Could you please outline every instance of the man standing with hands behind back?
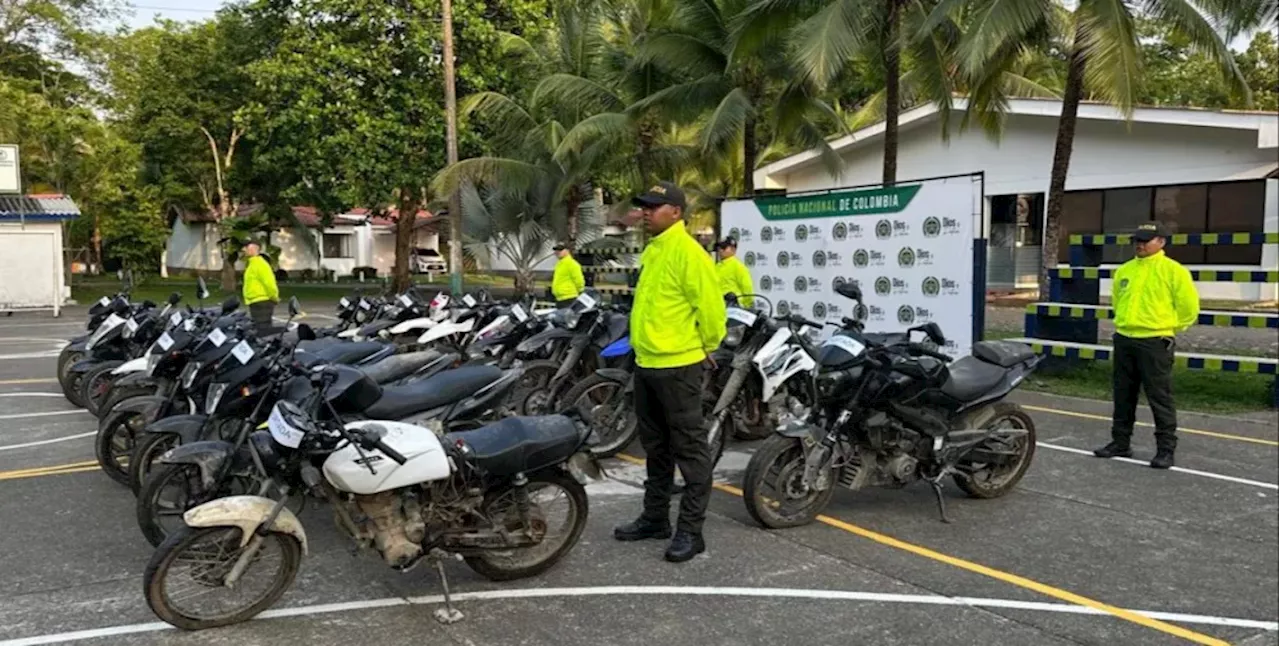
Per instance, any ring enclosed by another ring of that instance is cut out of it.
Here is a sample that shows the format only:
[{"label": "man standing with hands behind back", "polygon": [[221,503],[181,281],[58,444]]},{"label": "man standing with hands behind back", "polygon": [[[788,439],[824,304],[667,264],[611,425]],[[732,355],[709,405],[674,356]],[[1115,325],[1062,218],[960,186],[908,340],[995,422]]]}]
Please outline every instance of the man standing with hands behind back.
[{"label": "man standing with hands behind back", "polygon": [[709,255],[687,231],[684,222],[685,194],[672,183],[662,182],[632,200],[641,209],[650,240],[640,259],[641,268],[630,318],[631,341],[637,365],[634,375],[635,407],[638,416],[640,440],[645,451],[647,474],[642,515],[635,521],[615,528],[614,535],[618,541],[671,538],[669,510],[677,464],[685,480],[675,535],[664,556],[670,562],[685,562],[706,550],[702,530],[712,484],[713,452],[706,441],[701,406],[701,385],[706,364],[711,364],[711,353],[718,348],[726,333],[726,310],[716,271]]},{"label": "man standing with hands behind back", "polygon": [[1106,446],[1093,452],[1103,458],[1133,456],[1130,441],[1133,432],[1140,389],[1145,392],[1154,416],[1157,453],[1150,463],[1152,468],[1167,469],[1174,465],[1177,423],[1172,390],[1172,371],[1175,353],[1175,334],[1182,332],[1197,321],[1200,309],[1199,296],[1189,271],[1178,262],[1166,256],[1163,250],[1169,234],[1162,224],[1151,222],[1140,225],[1133,235],[1137,256],[1123,264],[1113,275],[1111,300],[1116,330],[1112,353],[1114,398],[1112,441]]},{"label": "man standing with hands behind back", "polygon": [[552,248],[558,258],[553,274],[552,289],[553,297],[560,308],[568,307],[582,292],[585,286],[585,280],[581,266],[565,244],[559,244]]},{"label": "man standing with hands behind back", "polygon": [[243,281],[242,296],[259,335],[269,335],[273,329],[272,320],[275,306],[279,299],[279,293],[274,274],[269,264],[260,254],[260,244],[255,241],[250,241],[243,248],[246,259]]}]

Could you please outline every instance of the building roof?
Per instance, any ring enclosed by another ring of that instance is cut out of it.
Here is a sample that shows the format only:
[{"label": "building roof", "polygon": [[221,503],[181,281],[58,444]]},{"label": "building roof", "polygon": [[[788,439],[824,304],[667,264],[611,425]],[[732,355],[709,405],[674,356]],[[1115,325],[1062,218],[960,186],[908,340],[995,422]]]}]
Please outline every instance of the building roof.
[{"label": "building roof", "polygon": [[[1129,122],[1254,131],[1258,135],[1258,148],[1276,148],[1280,143],[1280,113],[1274,112],[1219,110],[1176,107],[1135,107]],[[819,152],[808,150],[773,162],[755,170],[755,182],[757,186],[764,186],[768,177],[819,162]],[[1019,98],[1010,100],[1007,113],[1011,115],[1037,116],[1057,119],[1061,114],[1062,102],[1054,99]],[[880,139],[884,135],[885,125],[883,121],[829,141],[830,146],[838,153],[844,153]],[[1093,102],[1081,102],[1077,118],[1081,120],[1127,121],[1122,112],[1112,105]],[[903,111],[899,116],[899,127],[903,129],[910,125],[917,125],[938,119],[939,109],[933,103]],[[968,99],[959,96],[952,103],[953,112],[967,111]]]},{"label": "building roof", "polygon": [[77,218],[81,213],[79,208],[70,197],[59,194],[34,194],[22,196],[0,196],[0,221],[63,221]]},{"label": "building roof", "polygon": [[[394,226],[398,211],[393,208],[378,216],[370,217],[371,210],[364,208],[354,208],[344,213],[338,214],[331,218],[330,227],[356,226],[367,222],[376,228]],[[299,205],[291,207],[293,216],[299,223],[308,228],[322,228],[322,218],[319,210],[312,206]],[[203,223],[212,223],[216,221],[215,214],[209,211],[201,212],[184,211],[181,216],[186,224]],[[248,204],[239,206],[236,217],[247,217],[260,211],[263,206],[256,204]],[[428,225],[434,216],[429,211],[419,210],[415,229]]]}]

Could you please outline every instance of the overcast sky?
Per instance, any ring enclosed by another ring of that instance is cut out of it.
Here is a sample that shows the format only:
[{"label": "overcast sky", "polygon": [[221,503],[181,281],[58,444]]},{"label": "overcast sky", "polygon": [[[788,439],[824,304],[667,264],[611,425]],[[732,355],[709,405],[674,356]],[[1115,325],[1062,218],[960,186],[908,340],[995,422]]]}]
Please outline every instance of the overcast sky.
[{"label": "overcast sky", "polygon": [[[156,15],[173,20],[199,20],[212,17],[216,10],[224,4],[224,0],[140,0],[129,4],[133,7],[132,15],[126,15],[126,24],[135,29],[152,24],[153,19]],[[1251,37],[1242,37],[1230,44],[1234,50],[1242,51],[1248,47]]]}]

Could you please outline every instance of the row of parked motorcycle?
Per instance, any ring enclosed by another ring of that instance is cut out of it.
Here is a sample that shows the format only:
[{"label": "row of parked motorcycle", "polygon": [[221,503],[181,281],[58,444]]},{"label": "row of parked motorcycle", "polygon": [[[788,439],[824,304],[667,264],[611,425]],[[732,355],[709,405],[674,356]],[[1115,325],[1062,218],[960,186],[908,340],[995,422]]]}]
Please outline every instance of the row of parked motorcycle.
[{"label": "row of parked motorcycle", "polygon": [[[444,578],[443,560],[457,558],[488,579],[507,580],[536,575],[555,564],[577,543],[588,517],[585,483],[601,475],[597,460],[627,448],[637,433],[627,306],[605,304],[590,290],[565,308],[540,307],[530,300],[501,301],[484,292],[427,299],[415,289],[393,295],[350,294],[339,300],[329,328],[294,322],[300,306],[290,299],[286,325],[258,330],[234,300],[205,308],[208,291],[201,280],[194,308],[175,293],[162,305],[131,301],[128,287],[92,306],[85,336],[70,340],[58,361],[58,378],[68,399],[99,416],[96,455],[106,475],[133,490],[141,534],[157,548],[145,572],[146,600],[160,618],[180,628],[199,629],[242,622],[270,607],[291,584],[308,544],[294,502],[327,500],[339,527],[361,547],[374,547],[388,565],[402,570],[430,561]],[[1005,342],[975,343],[972,355],[955,361],[938,351],[946,342],[936,323],[893,334],[865,333],[861,321],[845,318],[825,342],[817,339],[828,323],[774,314],[766,297],[750,310],[728,295],[728,333],[703,386],[705,429],[717,461],[729,439],[762,439],[743,477],[748,511],[765,526],[776,528],[810,523],[826,507],[836,487],[896,486],[923,479],[933,486],[944,521],[940,481],[948,476],[973,497],[1003,496],[1022,477],[1034,451],[1034,425],[1022,409],[1003,400],[1037,364],[1029,348]],[[858,287],[848,283],[839,293],[860,303]],[[440,619],[458,618],[447,602]]]}]

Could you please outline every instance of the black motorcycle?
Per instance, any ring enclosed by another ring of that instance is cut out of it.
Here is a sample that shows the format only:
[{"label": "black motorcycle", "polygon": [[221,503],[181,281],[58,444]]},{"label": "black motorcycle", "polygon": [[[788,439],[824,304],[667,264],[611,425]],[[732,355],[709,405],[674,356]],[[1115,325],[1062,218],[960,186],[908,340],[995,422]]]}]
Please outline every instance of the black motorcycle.
[{"label": "black motorcycle", "polygon": [[[868,486],[900,487],[922,479],[933,488],[942,520],[947,522],[940,481],[949,476],[968,496],[993,499],[1009,492],[1021,479],[1031,462],[1036,447],[1035,425],[1023,407],[1003,400],[1034,370],[1040,359],[1025,345],[1004,341],[974,343],[971,354],[956,361],[936,350],[947,342],[936,322],[912,328],[905,334],[864,334],[861,323],[846,318],[841,330],[819,347],[818,367],[812,383],[815,405],[804,418],[787,423],[756,450],[744,474],[744,497],[749,514],[767,528],[794,527],[812,522],[828,504],[837,486],[855,491]],[[860,302],[861,291],[848,282],[836,289],[841,295]],[[922,333],[930,343],[912,341],[909,335]]]}]

